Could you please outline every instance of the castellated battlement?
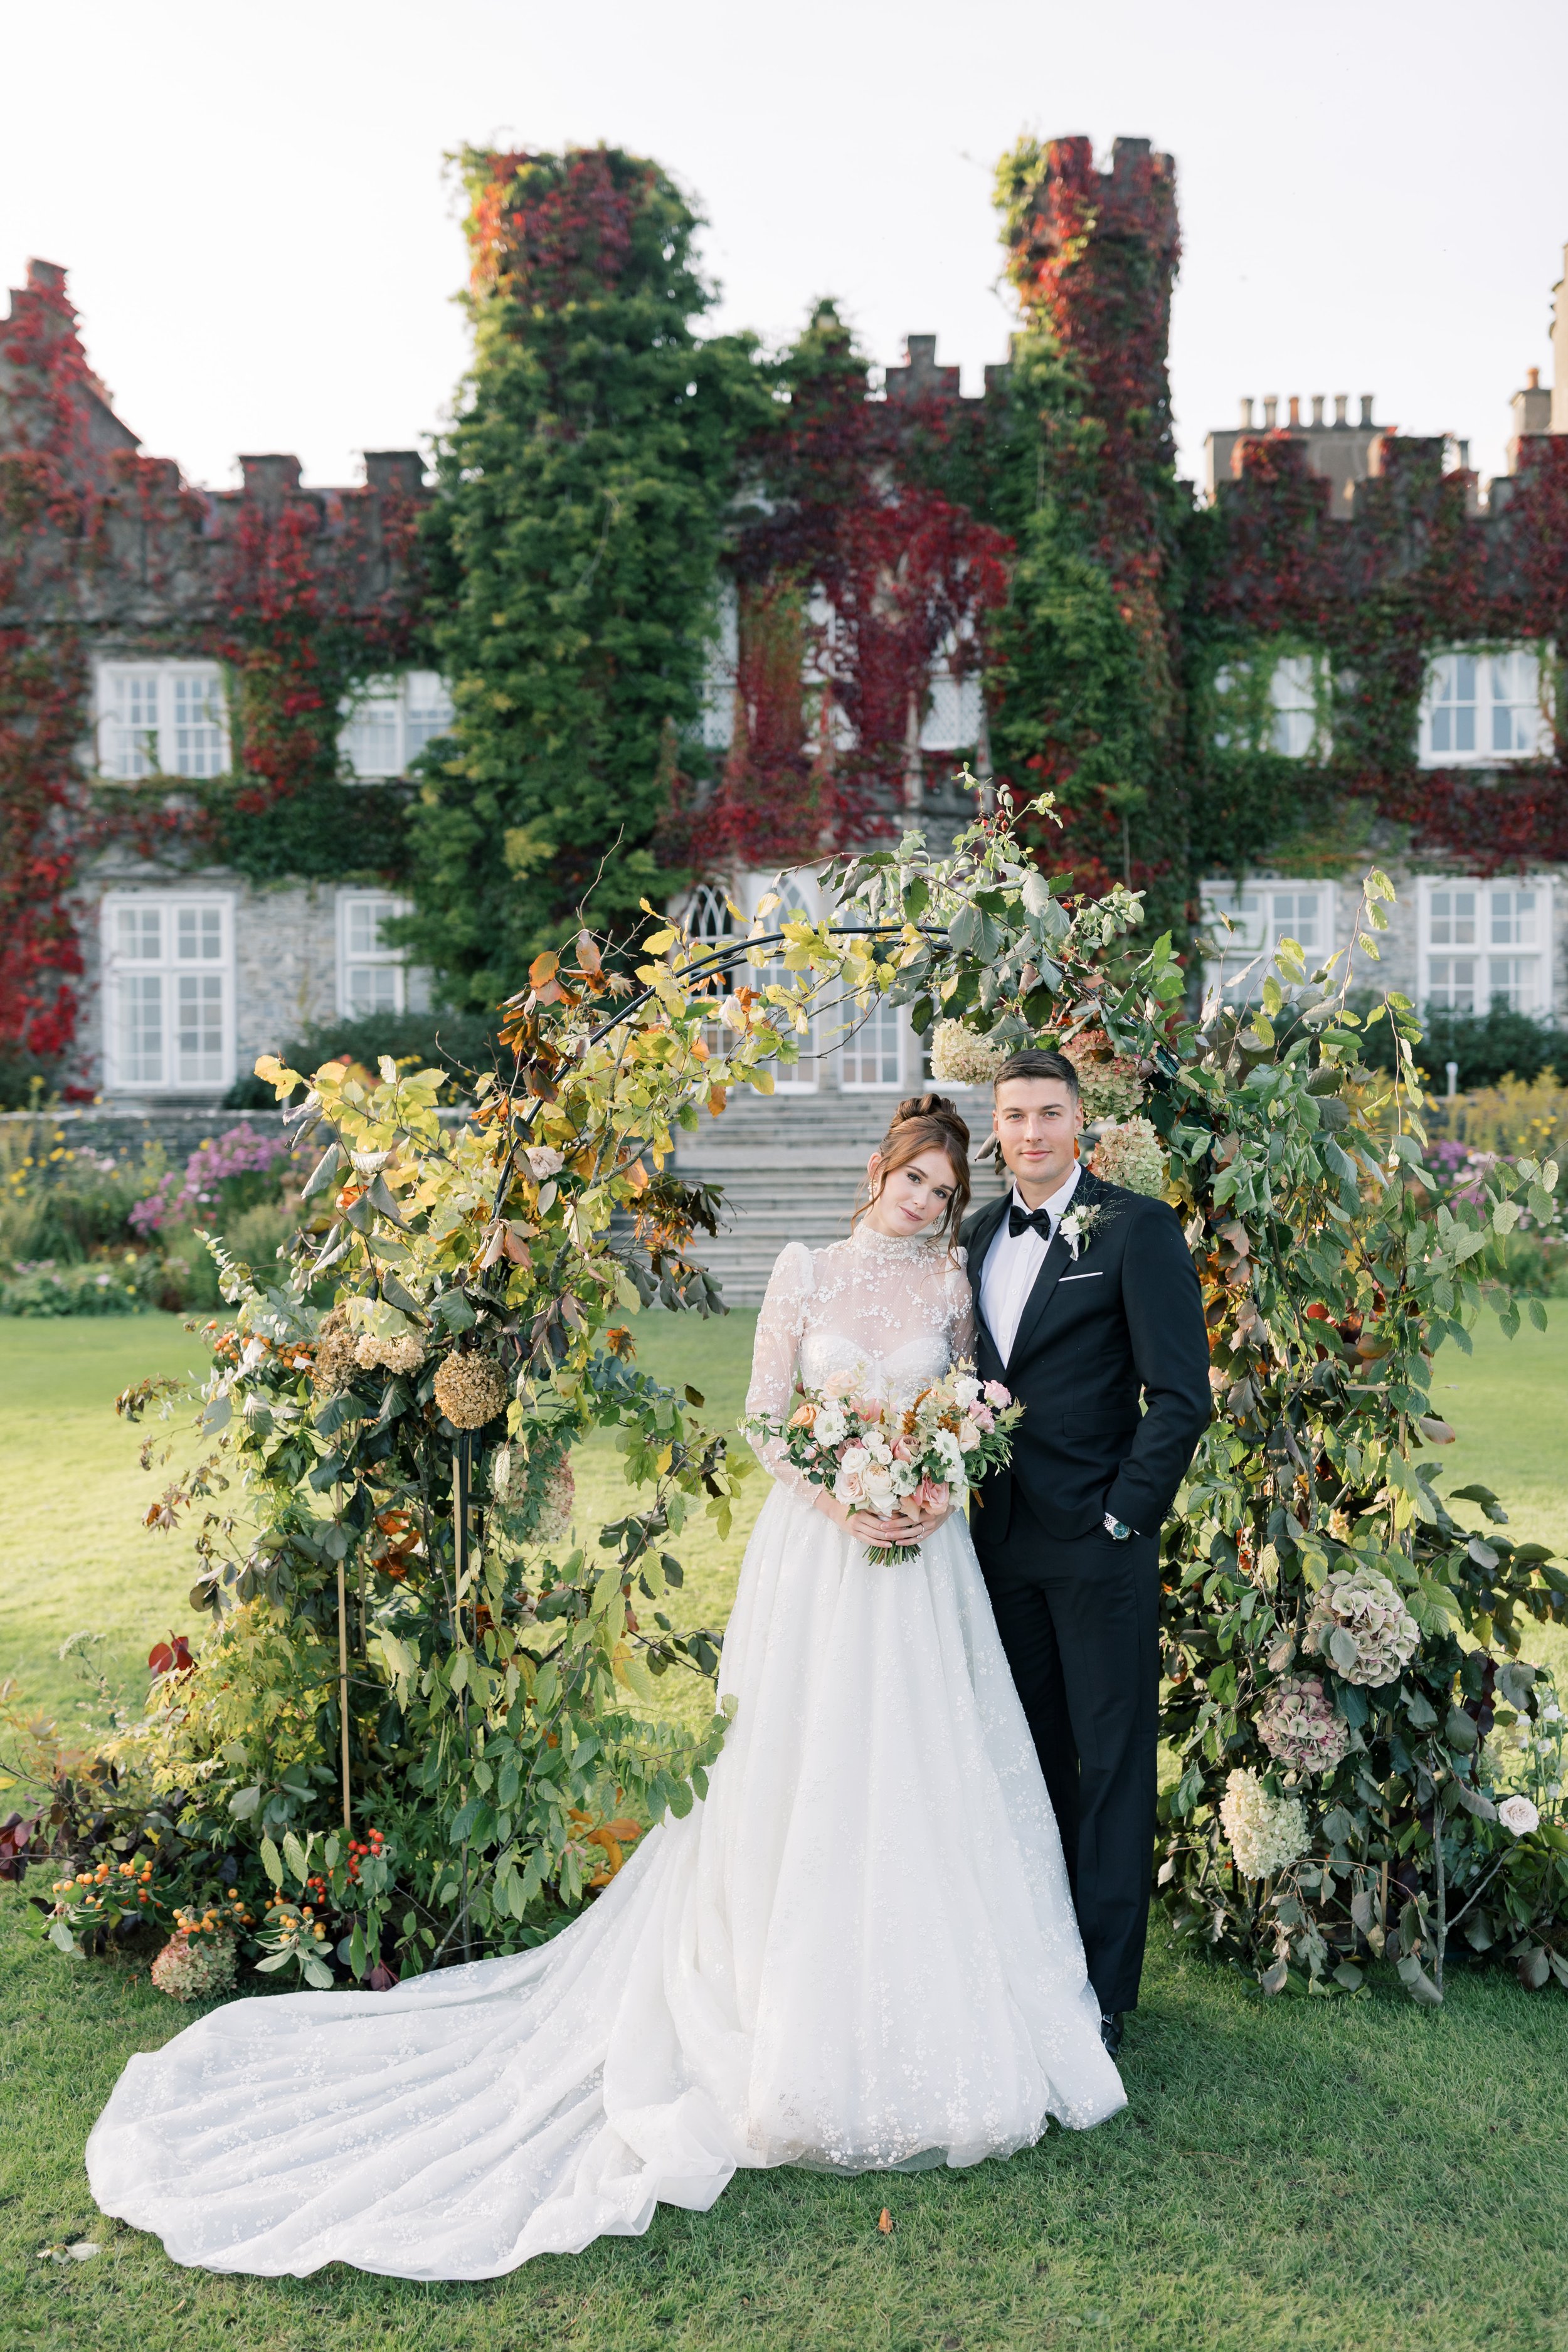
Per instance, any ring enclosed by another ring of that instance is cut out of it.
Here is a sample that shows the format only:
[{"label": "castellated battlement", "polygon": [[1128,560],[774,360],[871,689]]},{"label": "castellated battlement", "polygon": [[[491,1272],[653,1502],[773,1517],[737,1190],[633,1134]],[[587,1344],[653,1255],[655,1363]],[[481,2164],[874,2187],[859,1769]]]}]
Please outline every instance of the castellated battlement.
[{"label": "castellated battlement", "polygon": [[[239,488],[212,491],[186,484],[174,459],[142,456],[140,437],[115,414],[110,396],[88,362],[61,265],[33,259],[0,327],[0,458],[23,459],[49,477],[51,503],[22,537],[10,573],[10,603],[0,617],[7,626],[66,622],[112,634],[198,630],[236,600],[237,559],[253,567],[267,536],[287,517],[289,531],[316,543],[316,564],[339,610],[350,614],[381,613],[405,593],[410,523],[429,493],[417,451],[366,451],[363,485],[305,488],[299,457],[285,452],[241,455]],[[73,501],[93,516],[91,541],[68,520]]]}]

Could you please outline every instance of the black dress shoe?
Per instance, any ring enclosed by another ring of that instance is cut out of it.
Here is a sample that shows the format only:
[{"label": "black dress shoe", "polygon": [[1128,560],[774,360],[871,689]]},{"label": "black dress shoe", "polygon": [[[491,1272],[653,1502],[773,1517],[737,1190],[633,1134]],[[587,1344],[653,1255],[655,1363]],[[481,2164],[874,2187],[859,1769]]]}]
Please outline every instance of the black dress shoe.
[{"label": "black dress shoe", "polygon": [[1120,2053],[1123,2037],[1123,2013],[1101,2013],[1100,2027],[1101,2040],[1107,2053],[1115,2059]]}]

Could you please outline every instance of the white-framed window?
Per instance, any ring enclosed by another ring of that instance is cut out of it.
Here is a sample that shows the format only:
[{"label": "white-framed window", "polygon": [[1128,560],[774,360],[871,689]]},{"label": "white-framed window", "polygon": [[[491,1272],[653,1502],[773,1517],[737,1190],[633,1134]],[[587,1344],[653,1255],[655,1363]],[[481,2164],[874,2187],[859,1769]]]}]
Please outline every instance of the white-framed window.
[{"label": "white-framed window", "polygon": [[341,754],[355,778],[365,781],[404,775],[416,757],[432,740],[450,730],[456,711],[445,681],[434,671],[413,671],[367,680],[343,705],[344,724],[339,738]]},{"label": "white-framed window", "polygon": [[169,1092],[223,1088],[233,1081],[235,1062],[233,901],[229,896],[125,892],[108,893],[101,904],[107,1089],[111,1092]]},{"label": "white-framed window", "polygon": [[1436,656],[1430,664],[1418,717],[1418,760],[1421,766],[1491,765],[1503,761],[1547,756],[1552,749],[1552,727],[1548,698],[1548,677],[1539,649],[1526,646],[1497,650],[1457,649]]},{"label": "white-framed window", "polygon": [[723,583],[718,597],[714,633],[708,645],[702,682],[700,734],[705,749],[727,750],[732,741],[739,660],[739,606],[737,592],[732,583]]},{"label": "white-framed window", "polygon": [[[816,920],[815,878],[809,876],[787,876],[773,880],[760,875],[748,877],[749,902],[752,911],[770,892],[776,892],[781,902],[762,919],[765,932],[778,931],[786,921],[802,919]],[[775,1060],[771,1065],[777,1092],[816,1091],[819,1083],[818,1053],[819,1015],[815,1011],[809,1015],[806,1032],[794,1031],[801,1057],[793,1065]],[[766,964],[737,971],[737,981],[748,983],[759,993],[769,985],[796,986],[800,976],[787,971],[781,956]]]},{"label": "white-framed window", "polygon": [[196,778],[216,777],[228,772],[229,751],[223,676],[218,664],[198,660],[118,661],[105,659],[96,665],[95,689],[99,772],[105,776],[129,782],[159,774]]},{"label": "white-framed window", "polygon": [[982,686],[978,670],[956,677],[944,660],[934,667],[930,679],[928,706],[919,738],[921,751],[952,752],[973,748],[979,742],[982,717]]},{"label": "white-framed window", "polygon": [[1323,655],[1297,653],[1278,655],[1268,669],[1266,708],[1259,713],[1253,702],[1253,669],[1251,664],[1237,663],[1225,666],[1215,674],[1214,689],[1222,713],[1213,736],[1216,750],[1267,750],[1289,758],[1326,758],[1331,745],[1321,714],[1329,685],[1328,660]]},{"label": "white-framed window", "polygon": [[1426,877],[1420,884],[1418,994],[1421,1003],[1483,1015],[1495,1005],[1539,1015],[1549,1013],[1552,1006],[1552,883],[1549,877],[1531,877],[1489,880]]},{"label": "white-framed window", "polygon": [[336,893],[338,1011],[346,1017],[360,1018],[380,1012],[400,1013],[428,1009],[428,977],[422,970],[408,967],[405,950],[387,942],[384,926],[410,911],[409,902],[387,892],[345,887]]},{"label": "white-framed window", "polygon": [[1279,940],[1289,937],[1301,947],[1309,971],[1324,962],[1334,946],[1335,887],[1331,882],[1265,877],[1245,881],[1239,887],[1228,879],[1207,880],[1200,887],[1206,944],[1205,985],[1220,985],[1234,1000],[1249,1001],[1259,995]]},{"label": "white-framed window", "polygon": [[901,1086],[902,1044],[905,1016],[903,1010],[878,998],[867,1008],[858,1007],[852,997],[844,1000],[843,1017],[847,1033],[840,1057],[841,1085],[846,1091],[896,1090]]}]

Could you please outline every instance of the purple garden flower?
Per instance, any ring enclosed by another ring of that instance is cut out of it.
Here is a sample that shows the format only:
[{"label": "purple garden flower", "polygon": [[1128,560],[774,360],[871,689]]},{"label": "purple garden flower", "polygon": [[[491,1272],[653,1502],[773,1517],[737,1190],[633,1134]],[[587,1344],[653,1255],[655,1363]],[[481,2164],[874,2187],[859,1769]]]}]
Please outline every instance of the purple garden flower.
[{"label": "purple garden flower", "polygon": [[217,1202],[224,1181],[246,1175],[268,1174],[289,1156],[286,1148],[278,1139],[263,1137],[244,1122],[215,1140],[207,1139],[188,1159],[182,1177],[170,1170],[151,1194],[129,1210],[128,1223],[143,1239],[165,1225],[198,1220],[203,1205]]}]

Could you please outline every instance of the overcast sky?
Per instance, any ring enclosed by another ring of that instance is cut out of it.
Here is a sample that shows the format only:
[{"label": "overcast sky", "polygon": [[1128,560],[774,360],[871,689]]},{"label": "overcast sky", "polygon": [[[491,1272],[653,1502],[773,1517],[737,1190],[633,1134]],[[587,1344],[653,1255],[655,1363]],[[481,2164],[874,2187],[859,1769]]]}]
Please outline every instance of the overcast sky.
[{"label": "overcast sky", "polygon": [[243,8],[224,0],[0,0],[0,264],[14,285],[30,254],[67,265],[92,361],[143,446],[215,488],[237,480],[236,452],[296,451],[311,483],[357,480],[361,449],[423,445],[440,424],[465,362],[458,210],[442,155],[462,142],[620,143],[661,161],[700,205],[724,322],[784,339],[820,293],[837,296],[875,361],[896,362],[907,332],[932,332],[972,391],[1009,331],[990,195],[994,158],[1021,133],[1146,136],[1176,157],[1185,256],[1176,295],[1172,367],[1184,470],[1200,476],[1204,434],[1235,422],[1238,394],[1375,394],[1379,422],[1468,437],[1483,472],[1500,469],[1510,396],[1534,363],[1550,382],[1550,303],[1568,234],[1568,11],[1560,0],[1362,0],[1354,8],[1243,8],[1212,0],[801,0],[794,7],[746,0],[274,0]]}]

